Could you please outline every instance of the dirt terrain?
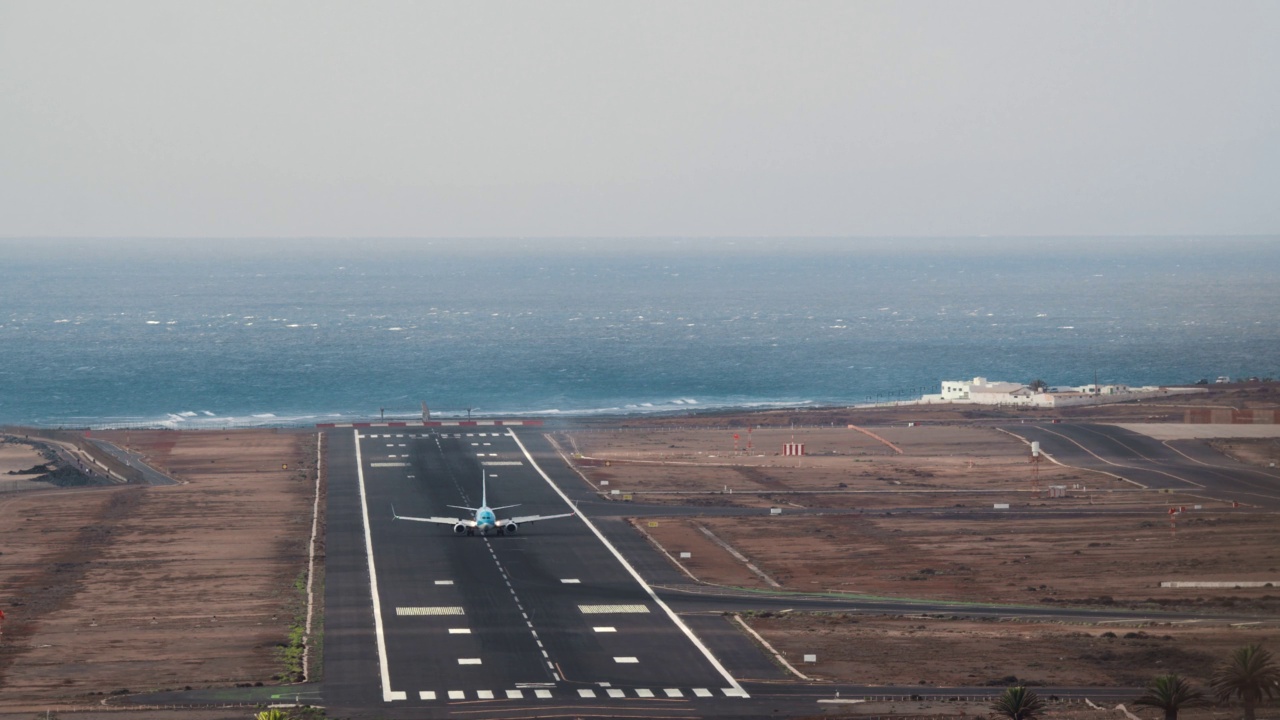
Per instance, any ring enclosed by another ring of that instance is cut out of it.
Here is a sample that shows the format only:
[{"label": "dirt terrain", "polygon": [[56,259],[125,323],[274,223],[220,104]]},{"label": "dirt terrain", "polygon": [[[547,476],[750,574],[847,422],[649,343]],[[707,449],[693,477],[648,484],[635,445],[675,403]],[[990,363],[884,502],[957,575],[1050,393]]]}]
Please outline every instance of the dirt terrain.
[{"label": "dirt terrain", "polygon": [[0,651],[0,709],[93,706],[112,693],[273,682],[288,672],[280,652],[304,598],[295,585],[306,568],[315,473],[314,435],[271,431],[213,432],[133,432],[102,435],[140,451],[184,484],[166,487],[124,486],[0,494],[0,549],[0,606],[7,616]]},{"label": "dirt terrain", "polygon": [[[914,617],[789,614],[747,618],[752,626],[800,672],[814,679],[851,679],[871,685],[914,684],[948,686],[986,686],[999,689],[1015,684],[1062,686],[1143,686],[1156,674],[1179,673],[1205,685],[1212,670],[1234,649],[1249,642],[1262,642],[1274,648],[1280,640],[1280,631],[1273,627],[1260,631],[1217,626],[1156,625],[1078,625],[1000,621],[990,622]],[[806,654],[816,655],[816,662],[803,662]]]},{"label": "dirt terrain", "polygon": [[[1044,605],[1095,606],[1135,605],[1186,609],[1211,607],[1223,611],[1280,616],[1280,526],[1275,515],[1228,510],[1191,512],[1172,531],[1166,514],[1157,509],[1149,514],[1040,516],[1031,513],[1010,515],[869,514],[850,516],[715,518],[646,520],[641,528],[671,553],[689,552],[693,557],[681,561],[700,581],[753,588],[773,586],[707,535],[707,531],[748,559],[759,571],[785,589],[804,592],[840,592],[876,596]],[[1213,589],[1160,588],[1161,581],[1273,581],[1276,587]]]},{"label": "dirt terrain", "polygon": [[[748,434],[732,430],[699,430],[641,429],[560,434],[558,442],[563,450],[580,454],[575,464],[603,492],[648,503],[758,507],[774,506],[877,509],[901,507],[990,507],[994,504],[1039,502],[1050,485],[1065,486],[1067,497],[1054,499],[1054,507],[1148,504],[1134,486],[1103,474],[1059,466],[1047,460],[1032,464],[1029,445],[1009,434],[983,426],[901,426],[897,427],[762,429],[749,433],[753,448],[747,451]],[[782,456],[783,445],[792,441],[805,444],[805,457]],[[733,434],[739,435],[735,454]],[[1177,502],[1197,502],[1180,497]]]},{"label": "dirt terrain", "polygon": [[[789,614],[748,617],[747,621],[804,673],[816,678],[880,684],[1007,685],[1013,681],[1073,685],[1140,685],[1159,672],[1177,671],[1202,680],[1230,650],[1252,641],[1280,647],[1280,523],[1274,515],[1188,497],[1144,492],[1094,473],[1042,463],[1035,475],[1025,443],[991,428],[938,425],[861,428],[805,427],[752,431],[753,452],[745,452],[746,434],[742,430],[645,428],[577,433],[558,440],[589,480],[614,499],[761,509],[744,517],[647,518],[633,522],[699,582],[772,591],[843,593],[888,597],[1074,607],[1201,610],[1253,616],[1239,627],[1223,623],[1126,627],[1015,622],[986,622],[941,618]],[[1174,580],[1262,581],[1276,588],[1161,589],[1160,582]],[[783,442],[803,442],[809,455],[799,458],[779,455]],[[853,514],[799,515],[799,508],[853,509]],[[1046,498],[1048,485],[1066,485],[1068,498]],[[1167,508],[1184,505],[1189,509],[1171,523]],[[1242,451],[1256,442],[1227,441],[1226,446]],[[817,653],[818,662],[801,666],[800,658]]]}]

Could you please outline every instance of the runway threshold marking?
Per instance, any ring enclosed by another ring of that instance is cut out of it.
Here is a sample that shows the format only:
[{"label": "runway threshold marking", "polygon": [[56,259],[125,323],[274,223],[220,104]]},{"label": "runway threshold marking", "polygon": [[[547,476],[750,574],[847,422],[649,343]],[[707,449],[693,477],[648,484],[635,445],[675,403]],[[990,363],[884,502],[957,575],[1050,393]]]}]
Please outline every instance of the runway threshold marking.
[{"label": "runway threshold marking", "polygon": [[653,589],[584,513],[570,499],[541,468],[512,428],[508,428],[506,432],[514,441],[529,463],[567,505],[574,508],[577,515],[645,591],[656,605],[664,610],[670,619],[686,636],[689,640],[704,656],[714,669],[718,671],[731,687],[725,689],[727,696],[732,689],[732,696],[745,698],[749,695],[706,646],[671,608],[657,596]]},{"label": "runway threshold marking", "polygon": [[392,691],[391,686],[381,605],[374,558],[371,528],[369,520],[368,504],[363,473],[363,464],[359,432],[354,430],[358,481],[364,529],[368,568],[375,623],[375,630],[379,657],[382,688],[384,702],[407,699],[407,693],[403,691]]}]

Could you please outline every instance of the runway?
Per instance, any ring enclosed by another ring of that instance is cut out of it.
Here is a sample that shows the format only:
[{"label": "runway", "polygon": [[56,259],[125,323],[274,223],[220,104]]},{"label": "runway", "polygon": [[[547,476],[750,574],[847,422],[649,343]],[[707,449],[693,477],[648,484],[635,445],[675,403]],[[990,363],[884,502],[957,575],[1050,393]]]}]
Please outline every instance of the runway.
[{"label": "runway", "polygon": [[1160,441],[1113,424],[1006,424],[1002,429],[1030,441],[1038,441],[1042,449],[1058,462],[1105,473],[1145,488],[1172,491],[1228,502],[1235,502],[1272,510],[1280,509],[1280,474],[1277,470],[1250,467],[1230,460],[1200,440]]},{"label": "runway", "polygon": [[551,474],[547,474],[511,428],[454,428],[330,430],[328,434],[329,510],[326,597],[325,696],[330,707],[355,708],[439,707],[448,701],[503,701],[508,713],[522,705],[722,701],[747,697],[746,691],[683,620],[674,614],[584,515],[523,526],[515,536],[470,537],[454,534],[449,526],[392,520],[392,504],[400,515],[470,517],[448,505],[478,505],[482,467],[489,474],[489,505],[521,504],[518,509],[498,511],[499,516],[564,513],[574,508]]}]

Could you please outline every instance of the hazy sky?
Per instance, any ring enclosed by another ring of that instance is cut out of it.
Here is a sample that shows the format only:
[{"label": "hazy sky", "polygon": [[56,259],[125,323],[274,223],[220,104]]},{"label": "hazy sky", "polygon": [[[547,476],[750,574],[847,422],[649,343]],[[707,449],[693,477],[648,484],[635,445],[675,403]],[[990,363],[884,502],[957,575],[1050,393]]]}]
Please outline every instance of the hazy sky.
[{"label": "hazy sky", "polygon": [[0,236],[634,236],[1280,234],[1280,1],[834,2],[322,2],[315,0],[230,2],[0,0]]}]

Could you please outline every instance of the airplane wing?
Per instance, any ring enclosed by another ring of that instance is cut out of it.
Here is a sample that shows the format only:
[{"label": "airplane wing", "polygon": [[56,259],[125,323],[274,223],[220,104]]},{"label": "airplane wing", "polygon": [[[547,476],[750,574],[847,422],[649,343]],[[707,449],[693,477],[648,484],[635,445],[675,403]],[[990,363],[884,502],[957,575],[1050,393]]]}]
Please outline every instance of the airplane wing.
[{"label": "airplane wing", "polygon": [[393,519],[398,520],[406,520],[455,526],[460,524],[466,527],[475,527],[477,523],[474,519],[464,519],[444,517],[420,517],[400,516],[393,511]]},{"label": "airplane wing", "polygon": [[577,513],[560,514],[545,516],[538,515],[530,516],[523,516],[497,520],[496,527],[504,527],[510,524],[514,524],[518,525],[543,520],[562,518],[574,516]]}]

